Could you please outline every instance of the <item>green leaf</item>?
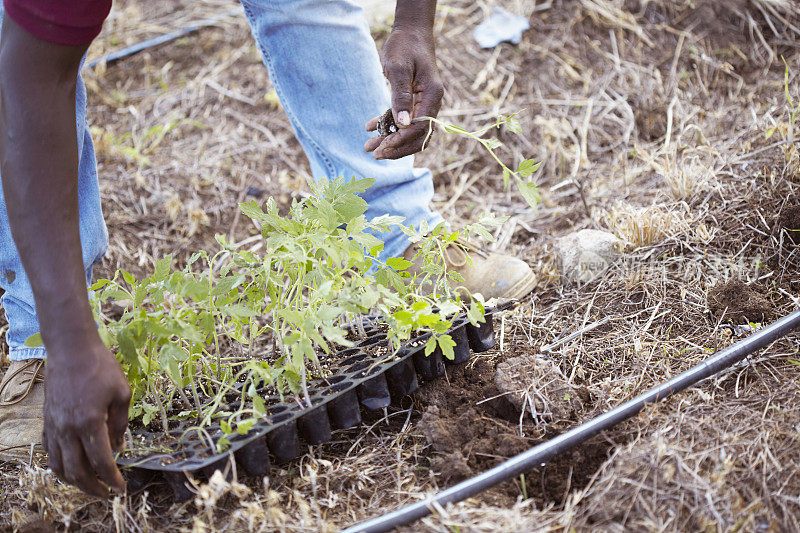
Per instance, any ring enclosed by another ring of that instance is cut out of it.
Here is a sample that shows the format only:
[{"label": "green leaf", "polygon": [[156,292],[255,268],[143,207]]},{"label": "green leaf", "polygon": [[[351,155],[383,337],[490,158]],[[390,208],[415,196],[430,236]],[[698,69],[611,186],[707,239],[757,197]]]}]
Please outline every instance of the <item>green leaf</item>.
[{"label": "green leaf", "polygon": [[108,285],[112,283],[112,281],[108,279],[98,279],[90,288],[91,291],[97,291],[104,288]]},{"label": "green leaf", "polygon": [[265,214],[261,208],[255,200],[251,200],[249,203],[240,203],[239,205],[241,212],[251,219],[256,220],[262,220],[265,216]]},{"label": "green leaf", "polygon": [[147,287],[144,285],[136,285],[134,288],[134,307],[139,308],[144,301],[147,296]]},{"label": "green leaf", "polygon": [[412,313],[404,309],[401,309],[396,311],[391,315],[394,319],[403,324],[411,324],[413,316]]},{"label": "green leaf", "polygon": [[320,329],[325,338],[329,341],[336,344],[343,346],[352,346],[353,342],[347,340],[345,331],[341,329],[325,325],[322,325]]},{"label": "green leaf", "polygon": [[155,267],[153,277],[153,281],[157,282],[161,282],[165,280],[169,274],[172,264],[173,258],[172,254],[168,254],[163,258],[157,261]]},{"label": "green leaf", "polygon": [[416,312],[421,311],[428,308],[429,306],[428,302],[422,301],[417,301],[412,304],[412,310]]},{"label": "green leaf", "polygon": [[117,333],[117,341],[122,355],[125,361],[135,366],[138,364],[138,355],[135,342],[134,341],[133,336],[128,328],[125,328]]},{"label": "green leaf", "polygon": [[247,318],[252,317],[257,315],[256,311],[245,304],[237,303],[238,304],[233,304],[222,307],[221,310],[223,313],[229,316],[233,316],[243,318]]},{"label": "green leaf", "polygon": [[515,134],[522,134],[522,127],[518,119],[512,116],[508,118],[505,124],[508,130]]},{"label": "green leaf", "polygon": [[431,354],[435,351],[437,345],[437,341],[435,337],[432,336],[426,343],[425,348],[425,356],[429,356]]},{"label": "green leaf", "polygon": [[362,198],[354,195],[349,197],[344,201],[335,206],[336,211],[340,217],[340,223],[346,224],[365,213],[368,207],[367,202]]},{"label": "green leaf", "polygon": [[379,239],[373,235],[368,233],[361,233],[352,236],[352,239],[364,248],[370,251],[376,249],[382,249],[384,243]]},{"label": "green leaf", "polygon": [[43,341],[40,333],[36,333],[27,338],[24,344],[27,347],[31,348],[42,347],[43,345]]},{"label": "green leaf", "polygon": [[457,241],[460,235],[459,231],[453,231],[449,236],[445,238],[443,242],[446,243],[451,243]]},{"label": "green leaf", "polygon": [[265,402],[261,396],[257,394],[252,396],[253,409],[256,415],[262,418],[266,416],[267,412]]},{"label": "green leaf", "polygon": [[408,269],[414,263],[403,258],[397,257],[393,257],[386,260],[386,264],[392,269],[402,271]]},{"label": "green leaf", "polygon": [[467,316],[471,323],[476,326],[480,323],[486,322],[484,317],[485,311],[484,305],[479,301],[476,300],[471,303],[469,308],[467,311]]},{"label": "green leaf", "polygon": [[317,312],[317,316],[321,321],[326,322],[330,322],[334,320],[340,316],[343,311],[341,307],[324,304],[320,306]]},{"label": "green leaf", "polygon": [[101,339],[106,347],[109,348],[115,344],[115,340],[113,336],[106,327],[102,327],[98,331]]},{"label": "green leaf", "polygon": [[348,182],[346,189],[349,194],[358,194],[363,193],[374,184],[376,180],[373,178],[363,178],[359,179],[353,179]]},{"label": "green leaf", "polygon": [[491,151],[504,145],[503,143],[496,138],[492,137],[481,141],[486,148]]},{"label": "green leaf", "polygon": [[398,226],[404,222],[405,217],[393,215],[384,214],[374,218],[369,221],[372,226],[376,227],[382,231],[389,231],[391,227]]},{"label": "green leaf", "polygon": [[184,362],[189,358],[189,354],[183,349],[179,346],[175,344],[170,343],[163,346],[161,350],[160,358],[160,362],[168,360],[166,359],[171,359],[178,362]]},{"label": "green leaf", "polygon": [[208,284],[199,282],[194,280],[187,280],[183,288],[182,294],[190,298],[196,302],[200,302],[207,299],[209,292]]},{"label": "green leaf", "polygon": [[446,132],[451,133],[466,134],[467,130],[461,127],[454,125],[450,124],[446,124],[444,128]]},{"label": "green leaf", "polygon": [[142,422],[145,427],[149,425],[150,423],[155,417],[157,413],[157,408],[148,404],[142,404],[145,410],[144,414],[142,418]]},{"label": "green leaf", "polygon": [[441,349],[444,356],[453,361],[454,357],[454,347],[456,343],[450,335],[445,334],[438,337],[438,344]]},{"label": "green leaf", "polygon": [[483,225],[479,224],[472,224],[469,228],[472,232],[487,240],[494,243],[495,239],[493,236]]},{"label": "green leaf", "polygon": [[132,285],[135,283],[135,279],[133,275],[128,272],[124,270],[120,270],[120,272],[125,282],[126,282],[130,285]]},{"label": "green leaf", "polygon": [[447,272],[447,274],[450,279],[451,280],[460,283],[464,283],[465,279],[460,273],[454,270],[451,270]]},{"label": "green leaf", "polygon": [[541,162],[537,162],[533,159],[527,159],[520,162],[516,172],[523,178],[529,177],[537,171],[541,165]]},{"label": "green leaf", "polygon": [[211,295],[216,296],[227,294],[240,285],[245,282],[247,278],[244,274],[239,274],[241,275],[230,276],[220,279],[214,286],[211,291]]},{"label": "green leaf", "polygon": [[517,180],[517,186],[522,196],[529,205],[535,209],[541,200],[541,197],[537,185],[531,182],[525,182],[521,180]]}]

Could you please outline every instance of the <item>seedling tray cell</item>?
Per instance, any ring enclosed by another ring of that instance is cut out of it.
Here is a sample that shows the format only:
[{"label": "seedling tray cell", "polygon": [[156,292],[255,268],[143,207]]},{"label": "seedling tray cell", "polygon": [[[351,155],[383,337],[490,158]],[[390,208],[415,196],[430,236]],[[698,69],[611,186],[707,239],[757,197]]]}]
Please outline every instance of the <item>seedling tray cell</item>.
[{"label": "seedling tray cell", "polygon": [[420,377],[425,381],[430,381],[444,374],[445,370],[444,357],[440,349],[437,347],[432,354],[426,356],[423,350],[419,350],[414,353],[413,358],[415,368]]},{"label": "seedling tray cell", "polygon": [[[469,358],[471,345],[469,341],[469,337],[467,331],[467,327],[469,323],[466,319],[462,319],[456,323],[454,329],[449,332],[455,343],[454,350],[454,355],[453,359],[445,358],[444,362],[447,364],[460,364],[466,362]],[[491,320],[488,316],[486,320]]]},{"label": "seedling tray cell", "polygon": [[485,321],[477,326],[472,326],[470,323],[466,329],[469,342],[469,346],[472,351],[476,353],[482,353],[492,348],[495,344],[495,340],[493,322],[493,316],[487,313],[485,317]]},{"label": "seedling tray cell", "polygon": [[268,474],[271,466],[269,454],[269,449],[266,437],[260,437],[236,451],[235,456],[236,466],[241,466],[248,475],[253,476],[264,476]]},{"label": "seedling tray cell", "polygon": [[358,386],[358,395],[361,405],[370,410],[375,410],[387,407],[391,404],[391,398],[387,382],[386,373],[381,373],[373,378],[366,380]]}]

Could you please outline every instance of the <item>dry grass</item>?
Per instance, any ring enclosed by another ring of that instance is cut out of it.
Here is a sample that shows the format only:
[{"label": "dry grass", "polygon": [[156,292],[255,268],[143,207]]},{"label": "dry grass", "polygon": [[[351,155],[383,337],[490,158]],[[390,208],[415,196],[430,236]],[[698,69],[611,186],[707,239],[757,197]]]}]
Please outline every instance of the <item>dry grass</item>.
[{"label": "dry grass", "polygon": [[657,205],[641,208],[635,208],[629,205],[624,205],[615,207],[603,218],[613,233],[629,244],[635,247],[650,246],[661,242],[670,237],[677,237],[690,230],[690,222],[687,218],[686,212],[677,208],[667,208]]},{"label": "dry grass", "polygon": [[[800,102],[800,6],[791,0],[686,1],[682,0],[561,0],[509,3],[508,7],[531,17],[533,27],[520,44],[483,52],[471,43],[468,30],[483,18],[489,3],[445,0],[437,24],[440,64],[447,89],[442,117],[472,128],[495,114],[525,109],[526,138],[504,138],[509,161],[531,154],[545,162],[538,176],[545,201],[536,213],[503,187],[484,154],[472,144],[440,135],[418,160],[434,169],[437,187],[435,203],[456,226],[488,207],[512,218],[497,234],[498,245],[543,269],[542,286],[502,323],[502,348],[486,356],[500,362],[510,354],[538,353],[544,345],[571,386],[585,388],[593,399],[578,416],[583,421],[690,367],[736,338],[707,308],[706,290],[732,277],[759,284],[777,316],[797,307],[800,253],[779,221],[800,202],[796,132],[784,91],[782,55],[790,66],[789,94]],[[168,251],[182,258],[201,247],[213,247],[215,231],[243,240],[254,232],[236,213],[235,204],[250,194],[271,194],[284,203],[304,192],[299,185],[309,171],[286,117],[268,96],[272,90],[243,19],[234,17],[215,28],[88,74],[90,119],[97,133],[104,202],[113,243],[100,275],[122,266],[139,273]],[[658,406],[605,437],[614,451],[585,485],[568,484],[563,496],[547,498],[548,469],[532,473],[525,500],[518,480],[447,509],[408,528],[412,531],[656,530],[671,531],[797,530],[800,516],[797,446],[798,387],[795,336],[703,386]],[[161,488],[108,503],[88,499],[59,484],[38,467],[0,466],[0,523],[20,525],[39,517],[61,526],[68,522],[92,529],[125,531],[233,529],[303,531],[331,530],[420,499],[443,485],[431,462],[436,455],[416,426],[424,406],[418,401],[367,420],[362,428],[335,434],[336,441],[312,449],[299,461],[276,468],[267,480],[213,481],[199,489],[196,501],[173,506]],[[587,227],[611,229],[635,246],[607,275],[581,288],[562,285],[547,273],[551,239]],[[192,20],[229,10],[228,2],[157,4],[116,2],[114,17],[91,56]],[[552,431],[563,430],[571,421],[552,422]]]}]

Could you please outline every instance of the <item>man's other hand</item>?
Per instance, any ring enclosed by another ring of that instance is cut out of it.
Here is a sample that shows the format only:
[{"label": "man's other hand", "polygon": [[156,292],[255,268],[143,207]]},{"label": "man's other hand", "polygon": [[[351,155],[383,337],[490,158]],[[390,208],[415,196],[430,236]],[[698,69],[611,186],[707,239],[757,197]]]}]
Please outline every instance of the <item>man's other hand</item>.
[{"label": "man's other hand", "polygon": [[76,343],[64,342],[66,353],[57,353],[63,349],[49,346],[49,358],[46,368],[43,444],[47,452],[50,468],[61,478],[88,493],[100,497],[108,497],[108,487],[124,493],[125,482],[115,463],[114,452],[123,449],[131,391],[119,364],[98,338],[86,342],[85,337],[76,339]]},{"label": "man's other hand", "polygon": [[[395,159],[419,152],[423,147],[429,128],[429,121],[413,121],[417,117],[436,117],[439,111],[443,94],[443,87],[436,63],[434,37],[431,29],[422,24],[422,27],[395,27],[383,47],[381,56],[384,72],[391,86],[393,115],[398,131],[385,137],[375,137],[365,143],[365,150],[372,152],[375,159]],[[367,131],[376,131],[379,117],[375,117],[366,124]]]}]

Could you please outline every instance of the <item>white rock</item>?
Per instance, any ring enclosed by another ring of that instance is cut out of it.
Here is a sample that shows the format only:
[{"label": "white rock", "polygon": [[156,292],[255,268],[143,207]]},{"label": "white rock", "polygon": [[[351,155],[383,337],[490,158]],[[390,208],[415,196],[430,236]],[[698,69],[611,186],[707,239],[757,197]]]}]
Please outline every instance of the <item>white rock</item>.
[{"label": "white rock", "polygon": [[621,255],[624,246],[622,241],[613,234],[604,231],[585,229],[560,238],[555,241],[555,250],[558,255],[561,273],[569,280],[575,283],[586,283],[605,272]]}]

